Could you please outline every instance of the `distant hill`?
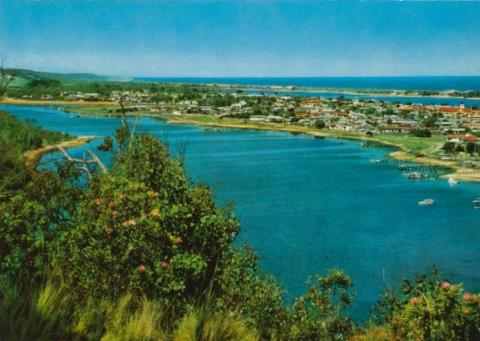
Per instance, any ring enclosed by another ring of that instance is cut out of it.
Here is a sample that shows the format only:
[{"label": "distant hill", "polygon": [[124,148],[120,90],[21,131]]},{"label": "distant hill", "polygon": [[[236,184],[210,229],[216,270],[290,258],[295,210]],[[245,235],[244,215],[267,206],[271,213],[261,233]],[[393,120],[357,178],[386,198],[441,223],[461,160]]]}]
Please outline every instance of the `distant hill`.
[{"label": "distant hill", "polygon": [[16,78],[12,85],[15,86],[24,86],[34,80],[55,80],[59,81],[63,83],[84,82],[85,81],[89,82],[100,81],[124,81],[128,79],[118,77],[104,76],[88,73],[59,73],[45,72],[22,69],[10,69],[6,70],[16,74]]}]

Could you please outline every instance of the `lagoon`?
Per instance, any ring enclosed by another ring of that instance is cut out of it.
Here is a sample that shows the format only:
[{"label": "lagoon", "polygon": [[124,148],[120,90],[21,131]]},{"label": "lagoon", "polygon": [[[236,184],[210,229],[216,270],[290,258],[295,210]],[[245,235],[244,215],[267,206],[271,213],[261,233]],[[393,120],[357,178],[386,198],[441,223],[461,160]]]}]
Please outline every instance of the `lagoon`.
[{"label": "lagoon", "polygon": [[[163,121],[150,118],[142,118],[139,127],[141,131],[151,133],[165,140],[174,153],[184,145],[186,152],[186,166],[194,182],[205,182],[212,187],[219,203],[235,202],[235,215],[240,219],[242,228],[236,243],[249,243],[259,255],[262,268],[277,277],[285,290],[285,298],[290,299],[305,291],[307,277],[335,267],[342,268],[352,276],[357,294],[352,315],[360,320],[368,317],[369,310],[383,289],[398,285],[402,277],[430,270],[435,264],[451,281],[460,281],[470,290],[480,291],[480,210],[473,210],[472,199],[480,195],[480,185],[465,183],[450,188],[446,180],[432,180],[410,181],[398,169],[398,163],[387,158],[391,148],[375,147],[363,148],[360,142],[335,139],[316,139],[310,136],[279,132],[224,129],[209,129],[188,125],[168,124]],[[8,111],[22,119],[34,119],[40,126],[77,135],[93,135],[102,136],[111,134],[120,123],[114,118],[72,115],[51,107],[14,106],[0,105],[0,110]],[[419,208],[417,202],[426,198],[435,198],[436,206]],[[89,145],[71,150],[72,154],[80,156],[86,148],[93,148],[101,142],[95,141]],[[59,154],[49,154],[41,162],[48,162],[58,158]],[[382,163],[371,163],[371,159],[388,159]]]}]

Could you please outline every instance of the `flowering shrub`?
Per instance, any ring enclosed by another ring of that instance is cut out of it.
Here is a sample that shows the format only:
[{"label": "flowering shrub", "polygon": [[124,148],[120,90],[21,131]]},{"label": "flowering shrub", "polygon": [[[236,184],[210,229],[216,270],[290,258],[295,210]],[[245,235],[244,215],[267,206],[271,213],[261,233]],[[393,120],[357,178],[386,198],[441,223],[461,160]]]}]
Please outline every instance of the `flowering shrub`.
[{"label": "flowering shrub", "polygon": [[74,227],[63,234],[58,246],[58,255],[53,263],[62,270],[62,278],[67,285],[75,287],[79,298],[95,295],[116,298],[126,292],[150,297],[155,296],[167,302],[186,302],[203,292],[210,281],[219,260],[228,249],[240,226],[229,211],[216,208],[210,190],[204,187],[190,186],[181,166],[166,153],[165,149],[156,139],[144,137],[133,146],[123,158],[114,165],[112,173],[99,175],[92,181],[78,205],[78,209],[72,218],[76,223]]},{"label": "flowering shrub", "polygon": [[480,295],[475,295],[465,291],[461,284],[452,284],[445,280],[441,280],[438,274],[434,273],[433,276],[419,276],[414,284],[405,281],[401,292],[397,294],[389,292],[380,304],[381,310],[380,316],[384,319],[385,324],[389,327],[397,338],[403,340],[480,340]]}]

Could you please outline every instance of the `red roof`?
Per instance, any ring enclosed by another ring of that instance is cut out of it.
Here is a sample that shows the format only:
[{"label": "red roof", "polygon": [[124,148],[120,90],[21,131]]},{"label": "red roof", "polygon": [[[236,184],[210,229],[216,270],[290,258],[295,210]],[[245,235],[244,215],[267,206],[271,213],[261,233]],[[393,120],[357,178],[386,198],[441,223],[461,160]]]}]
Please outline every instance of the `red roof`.
[{"label": "red roof", "polygon": [[460,111],[461,111],[461,109],[457,107],[452,107],[448,106],[446,107],[441,107],[440,106],[439,111],[447,113],[456,113]]},{"label": "red roof", "polygon": [[321,104],[322,102],[322,100],[318,99],[309,99],[308,100],[304,100],[300,103],[303,105],[314,104]]},{"label": "red roof", "polygon": [[469,142],[476,142],[479,140],[475,135],[467,134],[455,134],[451,135],[448,135],[448,140],[457,139],[460,141]]},{"label": "red roof", "polygon": [[474,135],[468,134],[466,134],[464,138],[464,141],[467,142],[475,142],[479,139]]}]

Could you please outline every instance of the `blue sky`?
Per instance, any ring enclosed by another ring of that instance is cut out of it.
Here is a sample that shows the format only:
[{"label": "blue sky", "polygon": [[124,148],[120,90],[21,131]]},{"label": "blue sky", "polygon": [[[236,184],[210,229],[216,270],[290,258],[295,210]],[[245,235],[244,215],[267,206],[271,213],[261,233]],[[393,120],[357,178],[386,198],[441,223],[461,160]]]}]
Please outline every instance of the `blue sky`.
[{"label": "blue sky", "polygon": [[480,2],[454,2],[450,1],[430,2],[351,1],[343,2],[269,0],[265,1],[165,1],[130,0],[108,1],[0,0],[0,55],[4,55],[7,65],[40,70],[68,72],[92,72],[111,75],[138,76],[378,76],[401,75],[480,75]]}]

